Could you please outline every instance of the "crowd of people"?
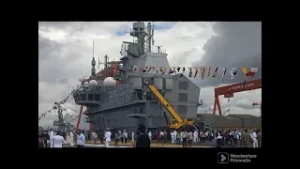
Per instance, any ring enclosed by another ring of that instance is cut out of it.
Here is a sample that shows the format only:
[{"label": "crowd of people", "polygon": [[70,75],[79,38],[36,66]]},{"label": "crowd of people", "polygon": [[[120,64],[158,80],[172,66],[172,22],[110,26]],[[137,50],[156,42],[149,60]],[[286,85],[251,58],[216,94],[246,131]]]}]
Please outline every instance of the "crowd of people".
[{"label": "crowd of people", "polygon": [[74,131],[68,132],[70,133],[55,132],[51,130],[45,131],[40,135],[39,140],[39,146],[42,147],[51,147],[49,148],[63,147],[63,144],[68,144],[73,148],[75,144],[78,147],[84,147],[86,140],[92,140],[95,145],[99,139],[101,144],[105,144],[105,147],[109,147],[112,141],[114,141],[113,145],[118,146],[119,142],[127,144],[130,139],[136,147],[138,139],[142,137],[145,142],[145,135],[149,140],[149,142],[168,143],[181,145],[184,147],[192,147],[192,145],[196,145],[204,143],[209,143],[215,145],[218,147],[249,147],[258,148],[261,143],[261,131],[252,129],[251,131],[245,130],[244,131],[235,129],[231,130],[201,130],[195,129],[185,130],[187,129],[179,130],[174,130],[170,131],[166,130],[157,131],[153,132],[150,129],[147,134],[144,126],[140,124],[137,133],[133,132],[133,131],[129,134],[126,129],[122,130],[118,130],[113,133],[108,129],[104,131],[100,131],[98,134],[94,131],[88,132],[79,131],[77,136]]},{"label": "crowd of people", "polygon": [[252,129],[249,133],[247,129],[243,131],[234,129],[230,130],[205,130],[192,129],[188,130],[175,130],[171,131],[163,130],[155,132],[154,135],[150,130],[148,133],[149,138],[156,141],[165,143],[170,142],[173,144],[180,144],[184,147],[190,147],[194,144],[198,144],[210,142],[215,143],[217,147],[226,147],[230,146],[237,147],[249,147],[258,148],[261,143],[261,132],[258,130]]},{"label": "crowd of people", "polygon": [[[59,148],[63,147],[64,144],[68,144],[72,147],[76,144],[76,146],[79,147],[83,147],[85,143],[85,136],[82,131],[79,131],[77,138],[74,137],[76,136],[74,131],[72,131],[68,133],[66,133],[58,131],[54,132],[51,128],[50,130],[46,131],[48,130],[42,131],[39,135],[39,147],[50,148]],[[76,141],[76,143],[75,144],[75,139]]]},{"label": "crowd of people", "polygon": [[[64,133],[59,131],[55,132],[51,129],[48,131],[43,131],[39,136],[39,147],[58,148],[62,148],[64,144],[69,144],[72,148],[75,145],[79,148],[84,146],[86,142],[86,135],[87,135],[88,139],[93,140],[96,145],[98,139],[98,135],[97,133],[93,131],[88,133],[85,135],[83,131],[79,130],[78,135],[76,135],[74,131],[72,131],[68,133]],[[134,132],[132,132],[131,137],[131,139],[135,144],[135,147],[150,147],[150,140],[145,131],[145,126],[143,125],[139,125],[137,133],[137,139],[135,143],[135,140]],[[99,138],[102,145],[105,142],[105,147],[110,147],[110,143],[112,140],[112,132],[108,128],[105,132],[100,131],[99,136]],[[115,144],[118,145],[118,142],[121,141],[121,143],[127,143],[128,139],[128,134],[126,130],[121,131],[120,129],[119,131],[115,133]]]}]

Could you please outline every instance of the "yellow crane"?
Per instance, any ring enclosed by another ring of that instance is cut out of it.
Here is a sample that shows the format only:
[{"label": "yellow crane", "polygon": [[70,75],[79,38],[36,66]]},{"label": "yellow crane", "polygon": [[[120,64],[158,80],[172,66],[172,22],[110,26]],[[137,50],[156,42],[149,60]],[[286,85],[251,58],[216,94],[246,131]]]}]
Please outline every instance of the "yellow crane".
[{"label": "yellow crane", "polygon": [[175,119],[171,119],[168,125],[168,127],[174,129],[178,129],[182,127],[188,126],[192,126],[195,127],[194,125],[194,121],[189,119],[183,119],[177,112],[168,102],[157,89],[154,85],[151,84],[150,85],[148,81],[146,84],[151,91],[156,97],[160,102],[160,103],[164,105],[164,106],[172,116]]}]

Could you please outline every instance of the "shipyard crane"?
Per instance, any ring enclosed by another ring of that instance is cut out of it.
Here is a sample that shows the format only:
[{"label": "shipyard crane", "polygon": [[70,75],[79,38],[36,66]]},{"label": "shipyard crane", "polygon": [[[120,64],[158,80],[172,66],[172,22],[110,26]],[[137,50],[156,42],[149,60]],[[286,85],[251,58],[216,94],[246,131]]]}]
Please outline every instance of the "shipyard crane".
[{"label": "shipyard crane", "polygon": [[217,108],[219,111],[219,115],[222,116],[222,112],[220,103],[219,98],[220,95],[224,95],[225,98],[230,98],[234,96],[234,93],[236,93],[251,90],[257,89],[261,88],[261,79],[257,79],[259,80],[255,80],[242,83],[235,84],[227,86],[218,87],[214,89],[215,91],[215,98],[213,110],[213,113],[215,116]]},{"label": "shipyard crane", "polygon": [[146,85],[156,97],[160,102],[160,103],[164,105],[164,106],[172,116],[175,119],[171,119],[168,125],[169,128],[173,129],[177,129],[182,128],[186,126],[193,126],[195,129],[194,121],[190,119],[183,119],[179,114],[168,102],[157,89],[154,85],[153,85],[148,82],[150,81],[146,82]]}]

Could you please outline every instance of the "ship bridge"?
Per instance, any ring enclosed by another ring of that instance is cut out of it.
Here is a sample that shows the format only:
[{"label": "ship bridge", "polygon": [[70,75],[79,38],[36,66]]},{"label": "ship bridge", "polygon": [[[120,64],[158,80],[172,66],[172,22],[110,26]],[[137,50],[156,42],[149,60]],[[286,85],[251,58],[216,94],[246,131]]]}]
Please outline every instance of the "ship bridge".
[{"label": "ship bridge", "polygon": [[89,107],[95,107],[100,106],[100,100],[101,86],[97,86],[93,88],[83,87],[80,88],[73,93],[73,96],[76,104],[81,105],[83,105]]}]

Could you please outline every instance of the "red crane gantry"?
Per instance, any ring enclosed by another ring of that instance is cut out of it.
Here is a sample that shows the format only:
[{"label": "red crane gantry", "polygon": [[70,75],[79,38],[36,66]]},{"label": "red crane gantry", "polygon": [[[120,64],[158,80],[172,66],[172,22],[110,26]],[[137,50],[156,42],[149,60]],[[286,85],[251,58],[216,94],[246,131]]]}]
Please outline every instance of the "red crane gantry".
[{"label": "red crane gantry", "polygon": [[239,92],[240,92],[257,89],[261,88],[261,79],[259,79],[257,80],[249,81],[247,82],[230,85],[226,86],[218,87],[214,89],[215,91],[215,98],[213,110],[213,114],[215,115],[216,113],[216,109],[220,110],[219,111],[219,114],[221,117],[222,113],[221,107],[220,103],[219,98],[220,95],[224,95],[225,98],[229,98],[233,97],[233,94]]}]

